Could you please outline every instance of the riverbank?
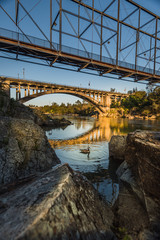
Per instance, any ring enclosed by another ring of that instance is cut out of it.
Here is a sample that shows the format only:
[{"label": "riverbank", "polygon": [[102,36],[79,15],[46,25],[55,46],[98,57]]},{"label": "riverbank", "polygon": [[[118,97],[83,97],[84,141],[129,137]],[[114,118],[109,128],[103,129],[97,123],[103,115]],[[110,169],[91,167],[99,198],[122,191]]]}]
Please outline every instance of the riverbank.
[{"label": "riverbank", "polygon": [[138,113],[140,114],[136,113],[130,114],[122,108],[120,107],[116,108],[112,108],[109,110],[108,111],[105,115],[105,117],[114,118],[120,118],[135,119],[150,120],[160,120],[160,115],[159,113],[155,114],[148,114],[148,115],[141,113],[143,114]]},{"label": "riverbank", "polygon": [[[155,172],[150,172],[147,164],[152,165],[152,160],[155,152],[155,163],[159,162],[159,145],[154,145],[156,140],[159,144],[159,134],[156,138],[149,135],[136,135],[135,133],[127,135],[128,141],[126,146],[121,145],[121,150],[128,149],[128,158],[127,163],[132,167],[121,166],[120,177],[123,184],[127,190],[120,190],[120,194],[113,208],[109,207],[108,203],[100,195],[94,188],[90,182],[78,172],[71,169],[69,165],[61,164],[53,149],[50,146],[43,130],[34,122],[38,120],[27,107],[22,112],[23,106],[9,100],[5,96],[5,100],[1,106],[2,115],[0,119],[1,126],[0,133],[0,170],[1,174],[0,183],[0,235],[2,240],[11,239],[25,240],[52,239],[62,239],[73,240],[77,239],[90,240],[105,239],[110,240],[133,239],[144,240],[159,239],[159,233],[155,230],[160,225],[154,224],[150,225],[153,220],[159,216],[154,213],[159,214],[159,205],[152,205],[153,200],[157,199],[159,193],[158,189],[152,189],[152,181],[156,181],[154,185],[158,186],[159,175]],[[95,152],[92,150],[96,167],[100,165],[99,160],[101,149],[99,144]],[[97,135],[97,139],[95,132],[90,132],[97,140],[104,136],[104,129],[100,127],[101,133],[96,127]],[[129,171],[130,167],[133,175],[140,189],[136,188]],[[108,171],[99,168],[99,172],[105,179]],[[137,175],[137,171],[143,173],[144,170],[145,175]],[[85,174],[87,178],[92,178],[91,174]],[[92,166],[91,158],[86,159]],[[21,111],[23,119],[18,118]],[[99,178],[99,174],[96,174],[95,181]],[[107,153],[105,153],[105,165],[106,163]],[[143,161],[143,157],[148,158],[147,161]],[[140,203],[137,203],[138,196],[140,200]],[[102,120],[103,126],[107,124]],[[129,196],[133,191],[133,197]],[[73,155],[74,162],[77,160]],[[79,128],[79,121],[76,126]],[[142,188],[145,184],[146,188]]]},{"label": "riverbank", "polygon": [[75,172],[67,165],[61,164],[54,151],[50,146],[44,132],[41,127],[36,124],[39,122],[39,116],[36,117],[34,113],[24,106],[10,99],[4,94],[1,99],[1,113],[0,122],[1,126],[0,131],[0,189],[0,235],[2,240],[9,240],[13,239],[20,240],[53,239],[57,240],[66,238],[66,240],[85,239],[91,240],[102,239],[115,239],[115,236],[111,229],[112,224],[113,214],[107,203],[100,197],[99,193],[95,190],[90,182],[80,174]]},{"label": "riverbank", "polygon": [[36,109],[36,107],[32,109],[39,115],[42,115],[44,119],[48,117],[47,116],[52,119],[55,119],[57,116],[57,119],[60,119],[64,114],[64,116],[73,117],[91,117],[96,119],[101,117],[116,118],[121,118],[134,119],[151,120],[160,120],[160,115],[159,113],[155,114],[147,114],[147,115],[143,113],[135,113],[137,112],[132,113],[132,114],[125,110],[124,108],[120,107],[115,108],[111,108],[104,114],[106,115],[98,115],[98,113],[93,112],[88,114],[82,115],[84,114],[80,115],[75,113],[63,114],[55,114],[48,112],[44,112],[43,108],[37,107]]}]

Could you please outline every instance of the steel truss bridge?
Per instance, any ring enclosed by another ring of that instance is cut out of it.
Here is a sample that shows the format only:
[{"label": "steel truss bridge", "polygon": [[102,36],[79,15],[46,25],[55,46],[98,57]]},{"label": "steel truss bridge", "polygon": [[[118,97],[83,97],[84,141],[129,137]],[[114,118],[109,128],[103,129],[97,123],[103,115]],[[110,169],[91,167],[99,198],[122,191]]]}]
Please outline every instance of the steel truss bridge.
[{"label": "steel truss bridge", "polygon": [[24,103],[35,98],[48,94],[68,94],[76,96],[90,103],[94,106],[95,106],[100,115],[106,115],[108,110],[110,109],[110,106],[113,101],[115,102],[119,102],[124,98],[128,97],[130,95],[116,92],[109,92],[105,91],[86,88],[82,88],[76,87],[71,86],[61,85],[50,83],[36,81],[20,79],[8,77],[4,77],[0,76],[0,85],[5,92],[10,96],[11,91],[9,90],[14,89],[16,89],[16,100],[22,102],[20,103]]},{"label": "steel truss bridge", "polygon": [[[0,6],[0,10],[15,26],[16,31],[4,28],[3,18],[0,25],[0,47],[1,57],[27,62],[35,63],[52,67],[93,74],[109,78],[109,77],[124,80],[154,84],[160,84],[160,17],[131,0],[111,0],[107,1],[101,0],[48,0],[49,7],[48,16],[50,23],[48,27],[48,34],[46,34],[47,23],[43,28],[45,21],[44,19],[41,24],[36,21],[36,17],[32,15],[32,11],[41,1],[36,0],[34,5],[30,9],[25,0],[15,0],[15,12],[12,14],[6,9],[3,0]],[[29,32],[22,23],[25,18],[28,18],[41,34],[42,38],[36,37],[31,29]]]}]

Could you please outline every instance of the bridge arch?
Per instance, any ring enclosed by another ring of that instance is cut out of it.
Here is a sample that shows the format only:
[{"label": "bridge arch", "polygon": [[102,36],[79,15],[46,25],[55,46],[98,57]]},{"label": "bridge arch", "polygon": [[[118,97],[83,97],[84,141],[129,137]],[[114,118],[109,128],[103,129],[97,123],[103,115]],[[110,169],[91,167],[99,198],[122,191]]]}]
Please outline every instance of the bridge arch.
[{"label": "bridge arch", "polygon": [[99,101],[98,101],[91,97],[86,94],[87,93],[80,92],[69,90],[61,90],[63,89],[56,90],[58,89],[54,90],[53,89],[51,90],[42,91],[38,93],[37,93],[24,97],[19,100],[22,103],[24,103],[35,98],[45,95],[50,94],[67,94],[75,96],[80,98],[86,101],[96,107],[96,108],[100,115],[101,115],[105,114],[107,107],[101,106],[100,105]]}]

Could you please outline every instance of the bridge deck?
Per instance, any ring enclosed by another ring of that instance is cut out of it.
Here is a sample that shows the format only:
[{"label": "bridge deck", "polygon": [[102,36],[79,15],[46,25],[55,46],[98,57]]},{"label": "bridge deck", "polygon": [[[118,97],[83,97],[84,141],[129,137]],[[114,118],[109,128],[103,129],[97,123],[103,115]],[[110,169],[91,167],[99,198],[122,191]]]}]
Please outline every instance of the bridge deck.
[{"label": "bridge deck", "polygon": [[75,86],[63,85],[53,83],[43,82],[32,80],[21,79],[8,77],[2,76],[0,76],[0,83],[5,83],[9,82],[11,88],[17,88],[20,84],[21,88],[25,88],[24,89],[29,85],[30,89],[35,89],[36,85],[37,86],[40,88],[42,87],[48,89],[61,89],[67,90],[80,91],[94,93],[100,93],[115,96],[128,96],[129,94],[117,92],[114,92],[106,91],[98,89],[84,88]]},{"label": "bridge deck", "polygon": [[53,42],[51,47],[49,42],[45,40],[33,37],[4,29],[0,28],[0,51],[3,51],[15,54],[17,60],[19,55],[20,55],[38,59],[49,61],[49,65],[52,66],[55,62],[63,64],[66,64],[70,66],[78,67],[77,71],[79,71],[85,68],[91,70],[95,70],[101,75],[109,73],[115,74],[121,77],[128,77],[132,78],[136,81],[140,81],[140,80],[144,81],[155,82],[160,83],[160,71],[156,71],[153,75],[153,69],[147,68],[140,66],[136,66],[136,70],[134,64],[126,63],[127,62],[118,61],[118,65],[116,65],[116,61],[117,60],[102,56],[100,60],[100,55],[96,54],[92,54],[88,52],[65,46],[61,45],[61,51],[59,51],[59,44]]}]

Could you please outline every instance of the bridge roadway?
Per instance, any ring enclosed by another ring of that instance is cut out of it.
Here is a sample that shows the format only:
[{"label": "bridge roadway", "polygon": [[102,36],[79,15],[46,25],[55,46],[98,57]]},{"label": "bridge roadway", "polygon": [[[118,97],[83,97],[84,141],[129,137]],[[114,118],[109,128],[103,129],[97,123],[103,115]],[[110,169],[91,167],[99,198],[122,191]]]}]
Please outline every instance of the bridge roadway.
[{"label": "bridge roadway", "polygon": [[[41,39],[31,36],[25,35],[12,31],[6,29],[0,28],[0,51],[8,52],[9,53],[14,54],[15,58],[9,58],[14,59],[19,61],[18,56],[26,56],[30,58],[34,58],[40,60],[45,60],[47,65],[49,61],[49,67],[53,67],[55,63],[59,63],[64,64],[71,67],[77,67],[77,71],[81,71],[85,69],[92,70],[96,71],[100,76],[110,73],[110,74],[114,74],[119,76],[119,78],[125,78],[129,77],[134,79],[136,81],[148,81],[151,83],[160,83],[160,71],[156,70],[153,71],[153,69],[132,64],[118,60],[118,65],[116,59],[114,59],[96,54],[91,53],[81,50],[62,45],[61,46],[57,43],[51,43],[46,40]],[[28,62],[27,60],[22,60]],[[32,61],[32,63],[36,63]],[[43,63],[40,65],[44,65]]]},{"label": "bridge roadway", "polygon": [[0,83],[5,91],[10,97],[10,89],[15,87],[16,91],[16,100],[21,102],[24,103],[32,99],[48,94],[54,94],[59,93],[64,94],[68,94],[76,96],[90,103],[96,107],[98,111],[101,115],[105,115],[106,113],[110,108],[112,101],[121,101],[122,98],[126,98],[129,94],[124,94],[122,93],[99,90],[87,88],[83,88],[71,86],[61,85],[50,83],[36,81],[30,80],[19,79],[15,78],[0,76]]}]

